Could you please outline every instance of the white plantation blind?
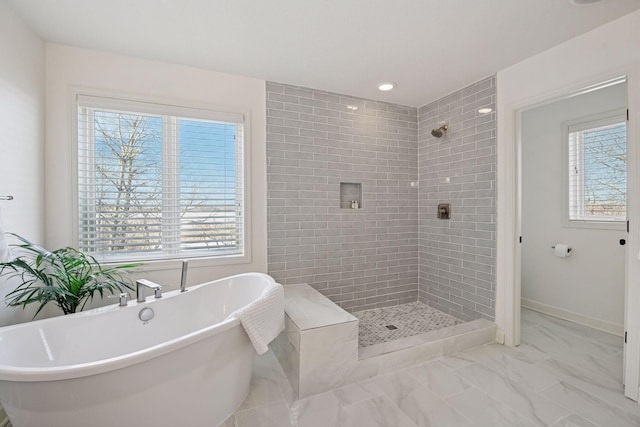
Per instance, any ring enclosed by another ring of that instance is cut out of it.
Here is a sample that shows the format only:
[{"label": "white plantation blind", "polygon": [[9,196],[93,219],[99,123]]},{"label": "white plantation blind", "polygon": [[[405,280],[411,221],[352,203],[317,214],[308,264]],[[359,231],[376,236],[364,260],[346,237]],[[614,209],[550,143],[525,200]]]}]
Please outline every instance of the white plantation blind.
[{"label": "white plantation blind", "polygon": [[77,159],[78,245],[81,250],[110,259],[160,259],[195,256],[228,256],[244,254],[244,151],[244,118],[242,114],[228,113],[78,95],[78,155]]},{"label": "white plantation blind", "polygon": [[569,220],[574,221],[626,221],[626,123],[624,115],[615,116],[569,126],[568,132],[569,158]]}]

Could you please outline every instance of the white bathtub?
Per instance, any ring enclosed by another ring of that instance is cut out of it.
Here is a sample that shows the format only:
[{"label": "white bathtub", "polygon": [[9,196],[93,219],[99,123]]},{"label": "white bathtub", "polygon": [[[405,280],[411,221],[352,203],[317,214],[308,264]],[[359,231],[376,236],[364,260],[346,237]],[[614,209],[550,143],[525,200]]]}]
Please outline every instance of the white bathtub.
[{"label": "white bathtub", "polygon": [[[178,291],[166,292],[160,300],[149,296],[146,303],[129,302],[127,307],[109,306],[76,314],[0,328],[0,400],[15,427],[85,427],[166,426],[213,427],[221,423],[238,408],[248,394],[255,351],[239,320],[228,315],[257,299],[267,287],[277,285],[269,275],[248,273],[191,287],[183,294]],[[138,319],[139,312],[146,307],[154,309],[155,317],[147,322]]]}]

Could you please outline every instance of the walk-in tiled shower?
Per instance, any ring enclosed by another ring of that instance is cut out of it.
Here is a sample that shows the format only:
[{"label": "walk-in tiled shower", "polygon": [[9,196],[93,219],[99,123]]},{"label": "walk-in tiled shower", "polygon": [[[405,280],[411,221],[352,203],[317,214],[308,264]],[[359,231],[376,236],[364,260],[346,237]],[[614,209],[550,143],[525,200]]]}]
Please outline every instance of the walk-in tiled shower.
[{"label": "walk-in tiled shower", "polygon": [[[480,108],[495,109],[495,77],[490,77],[420,108],[410,107],[276,83],[267,83],[268,273],[284,285],[307,283],[359,319],[359,343],[360,349],[414,336],[426,336],[435,330],[445,329],[481,318],[492,320],[495,307],[495,112],[479,113]],[[438,219],[437,212],[440,203],[451,203],[451,219]],[[430,132],[446,124],[446,131],[439,139]]]}]

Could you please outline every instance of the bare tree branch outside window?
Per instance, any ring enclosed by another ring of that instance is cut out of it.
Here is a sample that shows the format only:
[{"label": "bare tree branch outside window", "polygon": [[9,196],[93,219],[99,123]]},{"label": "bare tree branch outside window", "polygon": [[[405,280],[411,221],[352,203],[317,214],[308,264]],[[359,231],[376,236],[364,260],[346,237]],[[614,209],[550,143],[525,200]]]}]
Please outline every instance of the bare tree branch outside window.
[{"label": "bare tree branch outside window", "polygon": [[162,123],[159,117],[96,111],[95,116],[95,147],[96,159],[95,168],[97,176],[96,201],[96,226],[102,230],[103,244],[114,251],[133,250],[159,250],[161,241],[161,229],[162,155]]},{"label": "bare tree branch outside window", "polygon": [[88,135],[79,135],[86,145],[80,149],[80,169],[86,170],[83,183],[79,184],[79,194],[81,209],[81,248],[105,254],[186,254],[205,250],[241,254],[243,237],[243,209],[241,157],[237,139],[238,129],[237,124],[163,116],[86,109],[78,128],[87,130]]},{"label": "bare tree branch outside window", "polygon": [[596,121],[593,127],[582,130],[576,130],[569,133],[570,190],[570,220],[623,221],[626,217],[626,165],[627,149],[626,126],[625,122],[598,126]]}]

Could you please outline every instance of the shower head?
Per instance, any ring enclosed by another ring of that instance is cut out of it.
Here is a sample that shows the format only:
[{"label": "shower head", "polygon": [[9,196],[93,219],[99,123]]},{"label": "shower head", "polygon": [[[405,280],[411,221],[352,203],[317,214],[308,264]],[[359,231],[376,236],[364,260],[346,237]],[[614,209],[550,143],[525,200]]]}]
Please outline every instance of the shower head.
[{"label": "shower head", "polygon": [[431,133],[433,137],[439,138],[443,136],[447,131],[448,130],[448,126],[446,123],[438,128],[432,130]]}]

